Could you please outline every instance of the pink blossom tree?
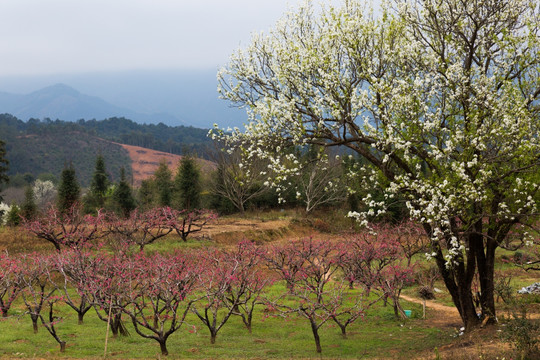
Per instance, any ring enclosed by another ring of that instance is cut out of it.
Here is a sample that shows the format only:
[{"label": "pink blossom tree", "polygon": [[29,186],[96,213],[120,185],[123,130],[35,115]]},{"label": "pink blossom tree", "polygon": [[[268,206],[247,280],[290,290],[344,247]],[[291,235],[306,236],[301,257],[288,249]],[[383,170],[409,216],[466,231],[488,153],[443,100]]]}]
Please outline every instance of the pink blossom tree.
[{"label": "pink blossom tree", "polygon": [[[282,250],[273,249],[273,254],[279,258],[269,261],[270,267],[274,269],[280,277],[288,283],[292,282],[293,286],[289,288],[289,293],[282,294],[279,298],[269,301],[272,307],[278,309],[283,314],[289,314],[296,313],[309,321],[315,342],[317,353],[322,352],[319,330],[328,320],[334,320],[340,327],[344,336],[346,335],[346,328],[363,314],[365,309],[361,294],[357,294],[355,299],[347,299],[352,293],[347,294],[348,287],[345,278],[336,276],[345,255],[343,250],[335,244],[330,242],[317,241],[312,239],[306,239],[284,246]],[[290,276],[286,262],[281,260],[285,251],[289,252],[286,256],[296,264],[294,276]],[[285,297],[290,298],[292,294],[294,301],[284,301]],[[283,264],[281,268],[276,264]]]},{"label": "pink blossom tree", "polygon": [[0,253],[0,311],[3,317],[7,317],[10,308],[22,289],[21,276],[22,267],[19,259],[6,253]]},{"label": "pink blossom tree", "polygon": [[253,316],[256,305],[263,303],[262,294],[265,288],[274,281],[268,275],[264,273],[263,258],[264,251],[261,247],[250,241],[244,240],[239,243],[236,248],[232,251],[225,252],[224,257],[228,259],[231,263],[238,264],[238,270],[235,275],[226,294],[225,298],[230,306],[233,310],[233,315],[237,315],[241,317],[246,328],[251,334]]},{"label": "pink blossom tree", "polygon": [[194,233],[199,232],[208,224],[214,222],[217,218],[217,213],[211,210],[204,209],[200,209],[188,210],[186,209],[181,211],[176,211],[176,216],[178,220],[176,224],[175,230],[177,234],[181,237],[183,241],[187,241],[188,236]]},{"label": "pink blossom tree", "polygon": [[199,289],[202,294],[201,299],[194,305],[192,310],[208,329],[210,333],[210,341],[214,345],[218,333],[232,315],[240,315],[249,331],[251,327],[251,321],[258,296],[264,286],[264,282],[256,271],[259,260],[259,250],[252,244],[248,242],[241,242],[233,251],[210,249],[201,254],[198,260],[201,266],[201,272],[199,278]]},{"label": "pink blossom tree", "polygon": [[23,219],[23,226],[28,232],[32,233],[39,238],[51,242],[58,251],[64,246],[71,248],[80,248],[86,246],[92,245],[93,241],[97,239],[102,238],[105,234],[102,227],[104,216],[99,210],[96,216],[90,215],[83,215],[81,208],[78,204],[74,204],[69,210],[63,213],[55,207],[51,207],[43,214],[34,220]]},{"label": "pink blossom tree", "polygon": [[144,251],[144,247],[169,234],[178,227],[178,220],[176,211],[168,207],[155,208],[142,212],[137,209],[131,212],[128,218],[119,217],[113,214],[108,214],[107,225],[109,235],[113,237],[113,241],[123,244],[134,245],[138,245],[140,251]]},{"label": "pink blossom tree", "polygon": [[[25,255],[22,260],[23,268],[21,275],[21,281],[24,286],[21,293],[22,300],[32,321],[34,333],[38,333],[38,319],[53,338],[59,343],[61,352],[65,351],[66,342],[59,337],[55,326],[61,319],[54,315],[54,304],[63,299],[55,294],[58,289],[53,279],[55,270],[50,257],[39,254]],[[48,307],[48,315],[46,319],[43,315],[42,310]]]},{"label": "pink blossom tree", "polygon": [[122,312],[128,315],[131,319],[135,330],[141,337],[154,340],[159,343],[162,355],[168,355],[168,350],[166,345],[167,339],[181,327],[195,299],[188,298],[194,289],[198,269],[196,262],[190,257],[184,254],[177,254],[173,256],[156,255],[149,257],[140,254],[128,260],[129,264],[123,264],[128,270],[123,280],[131,285],[122,289],[127,292],[123,294],[126,299],[125,306],[121,307]]},{"label": "pink blossom tree", "polygon": [[[79,249],[64,249],[53,258],[55,266],[59,274],[61,275],[57,286],[63,293],[63,301],[72,309],[77,313],[79,324],[83,324],[84,316],[92,307],[91,303],[86,290],[88,275],[95,271],[96,265],[94,255],[91,251]],[[71,291],[73,288],[75,292]]]}]

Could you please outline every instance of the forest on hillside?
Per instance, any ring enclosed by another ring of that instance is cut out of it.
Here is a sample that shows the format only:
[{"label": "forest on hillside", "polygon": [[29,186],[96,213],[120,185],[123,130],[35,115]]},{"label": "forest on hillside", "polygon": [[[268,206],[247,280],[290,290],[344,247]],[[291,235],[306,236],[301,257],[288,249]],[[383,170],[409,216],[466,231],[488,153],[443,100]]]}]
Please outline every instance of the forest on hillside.
[{"label": "forest on hillside", "polygon": [[131,120],[121,117],[116,117],[100,120],[93,119],[89,120],[82,119],[76,122],[72,122],[60,120],[53,120],[46,118],[42,120],[36,119],[30,119],[25,122],[9,114],[0,114],[0,133],[3,140],[7,141],[14,137],[35,134],[59,134],[74,131],[129,145],[139,146],[180,155],[187,153],[185,152],[195,153],[200,157],[204,157],[206,148],[211,142],[207,135],[209,129],[202,129],[189,126],[168,126],[162,123],[156,124],[139,124]]},{"label": "forest on hillside", "polygon": [[88,185],[92,173],[96,155],[101,153],[107,162],[112,178],[118,178],[121,167],[125,167],[129,177],[131,175],[130,158],[124,148],[109,141],[133,145],[176,154],[194,154],[198,157],[206,157],[211,140],[206,137],[207,130],[182,126],[172,127],[162,124],[138,124],[126,118],[113,118],[102,120],[81,120],[74,122],[46,119],[42,120],[32,119],[25,122],[9,114],[0,114],[0,139],[6,142],[7,158],[10,162],[8,174],[12,177],[18,175],[29,174],[34,177],[48,173],[59,174],[66,164],[73,163],[83,185]]}]

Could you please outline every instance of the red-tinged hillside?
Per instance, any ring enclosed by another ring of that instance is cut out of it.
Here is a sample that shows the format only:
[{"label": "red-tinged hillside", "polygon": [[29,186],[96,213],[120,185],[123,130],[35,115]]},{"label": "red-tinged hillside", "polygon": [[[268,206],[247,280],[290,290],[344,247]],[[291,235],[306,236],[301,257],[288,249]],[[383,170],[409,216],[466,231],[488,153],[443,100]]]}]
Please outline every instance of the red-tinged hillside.
[{"label": "red-tinged hillside", "polygon": [[[133,185],[137,187],[141,184],[142,180],[151,177],[158,167],[160,162],[164,160],[166,161],[173,174],[175,174],[179,162],[182,158],[182,156],[132,145],[118,144],[123,147],[127,151],[132,162]],[[196,159],[202,173],[207,173],[211,171],[215,168],[215,164],[209,161],[201,159]]]}]

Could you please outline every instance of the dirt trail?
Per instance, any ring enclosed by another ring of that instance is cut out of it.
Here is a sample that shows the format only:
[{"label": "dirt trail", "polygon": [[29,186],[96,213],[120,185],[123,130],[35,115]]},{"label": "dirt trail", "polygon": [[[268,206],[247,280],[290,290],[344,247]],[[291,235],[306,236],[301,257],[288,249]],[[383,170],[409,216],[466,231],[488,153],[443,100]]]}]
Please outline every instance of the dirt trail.
[{"label": "dirt trail", "polygon": [[[457,328],[461,327],[462,323],[458,312],[456,308],[440,304],[435,301],[431,300],[426,300],[426,308],[429,309],[435,310],[437,314],[430,316],[428,315],[426,320],[428,325],[436,327],[446,328],[451,327]],[[401,295],[400,297],[405,300],[413,303],[423,304],[423,300],[409,296],[405,295]]]}]

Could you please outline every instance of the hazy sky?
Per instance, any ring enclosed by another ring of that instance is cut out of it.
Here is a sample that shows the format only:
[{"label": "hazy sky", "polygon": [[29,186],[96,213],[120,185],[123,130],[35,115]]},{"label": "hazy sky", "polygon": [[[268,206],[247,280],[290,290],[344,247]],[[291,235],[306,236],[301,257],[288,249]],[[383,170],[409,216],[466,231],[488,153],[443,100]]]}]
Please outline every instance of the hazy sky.
[{"label": "hazy sky", "polygon": [[142,69],[217,68],[225,64],[230,54],[237,48],[248,44],[251,32],[268,31],[290,6],[296,6],[303,0],[0,0],[0,13],[2,17],[0,24],[0,75],[29,75]]}]

